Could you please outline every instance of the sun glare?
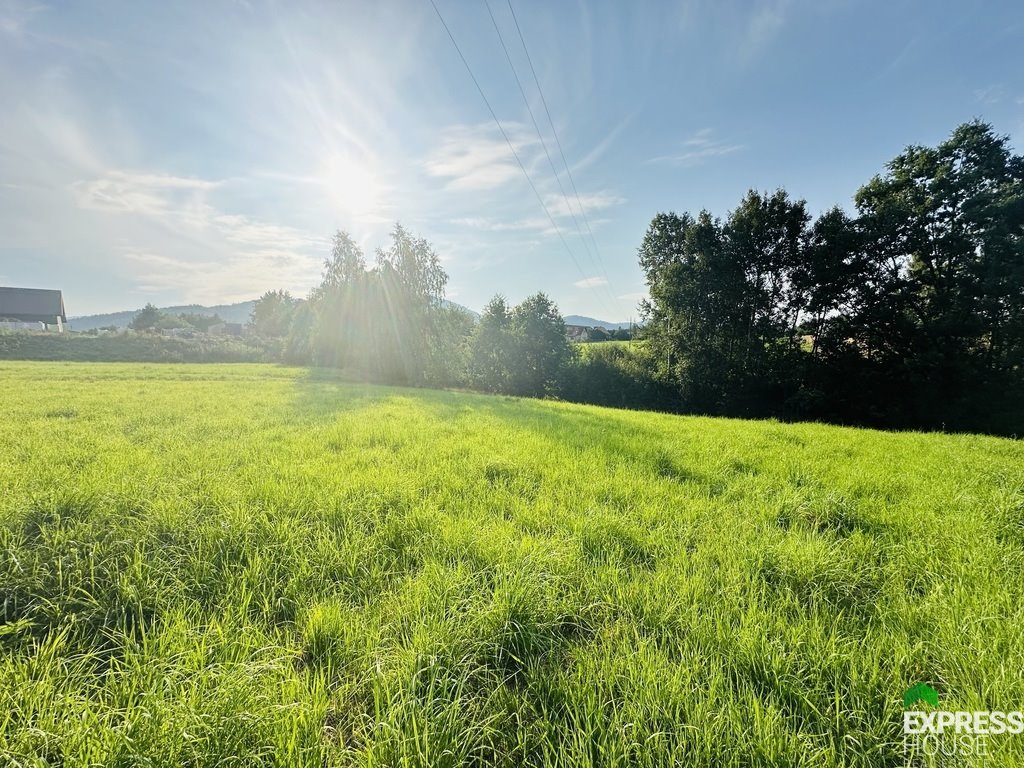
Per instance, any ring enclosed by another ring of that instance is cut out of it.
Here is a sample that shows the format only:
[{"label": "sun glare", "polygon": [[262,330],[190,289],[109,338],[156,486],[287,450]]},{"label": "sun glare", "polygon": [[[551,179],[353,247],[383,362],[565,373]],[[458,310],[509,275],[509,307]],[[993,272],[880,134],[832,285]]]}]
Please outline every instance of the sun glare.
[{"label": "sun glare", "polygon": [[383,188],[379,180],[379,176],[359,160],[348,154],[335,153],[331,155],[325,166],[323,173],[323,182],[335,211],[346,216],[366,220],[379,212]]}]

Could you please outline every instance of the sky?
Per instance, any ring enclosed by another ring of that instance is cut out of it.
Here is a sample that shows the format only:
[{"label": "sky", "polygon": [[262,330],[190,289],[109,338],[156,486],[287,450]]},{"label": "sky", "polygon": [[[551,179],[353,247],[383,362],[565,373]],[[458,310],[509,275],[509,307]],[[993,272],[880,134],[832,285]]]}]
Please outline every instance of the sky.
[{"label": "sky", "polygon": [[[635,317],[646,288],[635,255],[650,219],[659,211],[728,213],[749,189],[784,188],[816,214],[836,204],[852,209],[852,195],[908,144],[937,144],[962,122],[981,117],[1024,152],[1024,5],[1020,1],[698,0],[637,1],[435,0],[401,0],[310,2],[156,2],[0,0],[0,284],[63,289],[69,316],[184,303],[218,304],[246,300],[278,287],[303,297],[317,282],[335,230],[349,231],[371,258],[396,221],[433,244],[449,276],[448,298],[478,311],[498,292],[514,303],[542,289],[567,313],[620,322]],[[468,72],[441,19],[469,64]]]}]

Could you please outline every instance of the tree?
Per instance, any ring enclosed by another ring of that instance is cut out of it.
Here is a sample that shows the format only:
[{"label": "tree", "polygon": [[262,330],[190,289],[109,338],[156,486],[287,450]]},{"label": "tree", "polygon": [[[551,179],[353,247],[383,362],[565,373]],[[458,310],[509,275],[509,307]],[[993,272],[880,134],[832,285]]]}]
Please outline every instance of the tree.
[{"label": "tree", "polygon": [[128,326],[131,330],[142,331],[151,330],[157,326],[163,315],[159,309],[151,303],[147,303],[144,308],[137,313],[130,322]]},{"label": "tree", "polygon": [[810,219],[804,201],[792,199],[780,188],[770,195],[751,190],[730,214],[723,228],[729,270],[743,271],[742,287],[737,286],[744,315],[743,337],[738,342],[739,358],[733,362],[739,367],[730,400],[744,412],[754,415],[777,411],[799,388],[802,377],[798,325],[807,303],[807,296],[800,288],[798,277],[805,261]]},{"label": "tree", "polygon": [[977,408],[980,393],[1002,393],[1018,386],[1024,358],[1024,158],[1010,154],[1008,137],[996,135],[990,125],[976,121],[962,125],[936,148],[912,146],[888,163],[886,173],[871,180],[855,195],[872,273],[868,283],[873,294],[854,320],[868,354],[878,357],[885,368],[900,371],[899,384],[916,392],[910,413],[915,421],[958,421]]},{"label": "tree", "polygon": [[780,189],[771,195],[750,191],[723,224],[704,210],[695,218],[689,215],[660,214],[653,220],[640,249],[640,262],[647,275],[651,298],[641,306],[647,323],[646,335],[663,379],[677,384],[683,401],[695,410],[714,413],[735,412],[757,416],[781,405],[799,386],[799,342],[797,328],[806,299],[797,279],[806,247],[808,218],[803,201],[793,201]]},{"label": "tree", "polygon": [[476,322],[472,314],[460,307],[444,304],[437,309],[433,319],[433,330],[428,339],[430,345],[425,380],[429,384],[443,386],[459,386],[467,384],[467,371],[469,363],[470,345]]},{"label": "tree", "polygon": [[397,222],[392,231],[390,246],[385,249],[378,247],[376,277],[377,281],[376,300],[379,314],[388,323],[376,325],[374,334],[376,358],[389,379],[404,383],[419,384],[425,383],[427,370],[432,367],[431,356],[439,350],[433,342],[442,331],[441,322],[445,287],[448,277],[431,245],[425,239],[412,236]]},{"label": "tree", "polygon": [[269,338],[283,338],[289,333],[297,301],[285,290],[266,291],[255,303],[251,314],[250,323],[254,332],[259,336]]},{"label": "tree", "polygon": [[673,383],[687,409],[744,415],[803,415],[893,426],[949,426],[1020,431],[1024,420],[1024,372],[1024,158],[1011,154],[1007,139],[982,122],[964,124],[937,147],[910,146],[856,194],[856,218],[835,207],[812,222],[803,202],[791,200],[783,190],[770,194],[750,192],[722,222],[703,212],[697,216],[658,213],[653,219],[638,253],[651,298],[642,304],[648,349],[660,381]]},{"label": "tree", "polygon": [[329,258],[325,259],[324,268],[320,290],[334,290],[340,287],[354,283],[363,276],[366,270],[366,264],[363,252],[347,232],[338,229],[333,237],[331,254]]},{"label": "tree", "polygon": [[511,372],[511,385],[514,393],[538,397],[558,393],[562,376],[574,357],[574,349],[566,335],[565,325],[556,305],[542,292],[529,297],[512,310],[509,323],[514,339]]},{"label": "tree", "polygon": [[650,298],[641,303],[641,311],[646,322],[645,335],[660,380],[670,382],[678,388],[682,400],[695,410],[718,412],[726,408],[731,394],[737,389],[733,380],[742,374],[742,362],[750,315],[743,267],[726,246],[722,225],[705,210],[696,219],[689,215],[661,214],[655,217],[640,247],[640,263],[647,273]]},{"label": "tree", "polygon": [[497,295],[488,303],[472,335],[469,357],[469,379],[473,385],[485,391],[540,397],[559,393],[569,365],[575,357],[574,347],[567,339],[564,322],[555,304],[544,293],[537,293],[510,310],[503,296]]},{"label": "tree", "polygon": [[[399,224],[395,224],[388,247],[376,250],[376,266],[368,271],[362,250],[347,233],[339,231],[334,237],[331,255],[325,262],[322,283],[309,295],[314,314],[312,356],[317,364],[347,369],[372,379],[405,384],[422,384],[432,380],[453,381],[449,372],[443,374],[445,356],[456,356],[466,329],[464,319],[452,315],[444,305],[444,287],[448,279],[437,255],[426,240],[412,236]],[[299,345],[292,340],[288,346],[297,350]]]},{"label": "tree", "polygon": [[469,380],[474,387],[489,392],[509,392],[511,388],[511,367],[515,353],[511,325],[511,314],[504,297],[499,294],[493,297],[484,309],[471,337],[469,359]]},{"label": "tree", "polygon": [[[309,345],[311,355],[316,363],[328,367],[357,369],[365,372],[367,361],[367,332],[371,322],[368,316],[371,309],[366,300],[368,278],[363,252],[348,233],[339,230],[334,234],[331,255],[325,260],[321,283],[310,294],[309,300],[313,317],[304,318],[312,336]],[[300,346],[294,338],[289,345],[294,350]]]}]

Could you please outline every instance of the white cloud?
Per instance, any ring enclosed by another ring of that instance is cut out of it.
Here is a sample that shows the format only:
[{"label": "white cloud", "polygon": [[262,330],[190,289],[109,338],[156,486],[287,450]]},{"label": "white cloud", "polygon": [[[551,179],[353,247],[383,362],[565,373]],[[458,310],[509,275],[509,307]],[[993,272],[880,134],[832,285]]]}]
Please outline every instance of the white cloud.
[{"label": "white cloud", "polygon": [[759,0],[748,20],[747,27],[747,40],[751,49],[759,48],[769,42],[780,32],[786,21],[788,15],[794,4],[793,0]]},{"label": "white cloud", "polygon": [[579,288],[589,289],[607,285],[609,281],[603,277],[589,277],[575,282],[574,285]]},{"label": "white cloud", "polygon": [[630,292],[618,296],[617,298],[624,300],[636,302],[643,300],[648,298],[648,294],[644,292]]},{"label": "white cloud", "polygon": [[625,202],[625,198],[606,192],[587,194],[581,194],[578,199],[575,195],[570,195],[566,198],[560,195],[546,195],[545,203],[553,217],[569,217],[575,214],[579,214],[580,209],[586,212],[602,209],[621,204]]},{"label": "white cloud", "polygon": [[327,248],[327,239],[310,235],[298,229],[222,210],[209,199],[210,194],[227,186],[229,182],[146,172],[111,170],[99,178],[71,185],[80,207],[117,220],[114,228],[123,232],[128,244],[119,249],[137,290],[145,292],[171,292],[189,301],[210,302],[248,298],[270,288],[284,287],[294,290],[310,288],[319,274],[320,256]]},{"label": "white cloud", "polygon": [[983,104],[987,105],[991,105],[1001,102],[1004,96],[1004,90],[1002,86],[997,84],[993,84],[982,88],[976,89],[974,93],[976,99]]},{"label": "white cloud", "polygon": [[0,0],[0,33],[18,39],[24,37],[29,23],[34,15],[43,9],[42,4],[23,2],[19,0]]},{"label": "white cloud", "polygon": [[654,157],[647,161],[648,164],[665,164],[687,166],[697,165],[712,158],[731,154],[745,149],[745,145],[732,143],[715,138],[713,130],[709,128],[705,128],[696,132],[682,142],[682,151],[676,153]]},{"label": "white cloud", "polygon": [[326,238],[311,236],[291,227],[257,221],[247,216],[225,212],[208,201],[208,193],[225,185],[224,181],[182,177],[155,173],[138,173],[112,169],[98,179],[71,184],[80,207],[115,214],[137,214],[175,228],[182,227],[219,236],[227,242],[267,251],[290,251],[325,244]]},{"label": "white cloud", "polygon": [[541,217],[505,220],[501,220],[483,217],[466,217],[451,220],[451,223],[472,229],[490,232],[505,232],[531,230],[546,230],[551,228],[551,222],[545,217]]},{"label": "white cloud", "polygon": [[[455,126],[449,129],[442,143],[422,164],[429,175],[448,179],[447,188],[454,190],[488,190],[500,187],[522,176],[522,172],[508,144],[495,126],[485,125],[472,126]],[[526,163],[525,153],[539,145],[538,141],[527,134],[521,124],[506,122],[503,126],[517,154]]]},{"label": "white cloud", "polygon": [[109,170],[101,178],[73,183],[71,188],[82,208],[101,211],[158,215],[172,211],[176,202],[181,202],[193,197],[192,193],[206,191],[217,187],[221,182],[142,172],[142,173],[118,170]]},{"label": "white cloud", "polygon": [[143,293],[163,293],[182,297],[182,301],[209,304],[250,299],[269,289],[300,285],[309,286],[311,274],[316,275],[316,260],[299,254],[266,252],[235,253],[214,259],[196,260],[190,256],[180,257],[146,251],[126,250],[121,254],[126,264],[135,266],[134,290]]}]

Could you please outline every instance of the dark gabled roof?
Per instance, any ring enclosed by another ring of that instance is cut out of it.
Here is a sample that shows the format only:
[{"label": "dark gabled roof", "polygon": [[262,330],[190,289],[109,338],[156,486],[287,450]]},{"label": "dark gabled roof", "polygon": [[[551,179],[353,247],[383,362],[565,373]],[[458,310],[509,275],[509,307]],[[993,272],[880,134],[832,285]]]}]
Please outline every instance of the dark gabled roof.
[{"label": "dark gabled roof", "polygon": [[67,321],[61,290],[0,287],[0,319],[9,319],[27,322],[36,322],[53,323],[59,315],[63,323]]}]

